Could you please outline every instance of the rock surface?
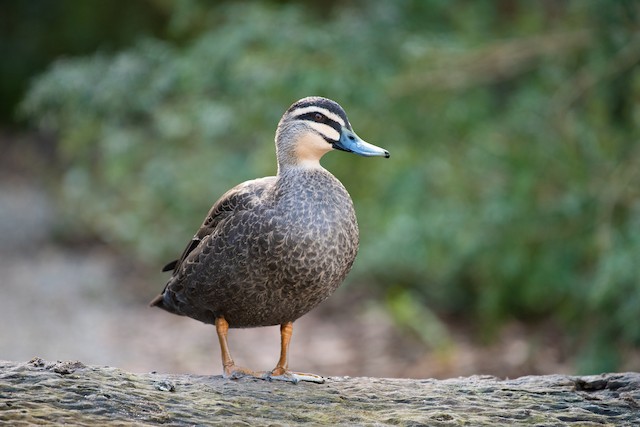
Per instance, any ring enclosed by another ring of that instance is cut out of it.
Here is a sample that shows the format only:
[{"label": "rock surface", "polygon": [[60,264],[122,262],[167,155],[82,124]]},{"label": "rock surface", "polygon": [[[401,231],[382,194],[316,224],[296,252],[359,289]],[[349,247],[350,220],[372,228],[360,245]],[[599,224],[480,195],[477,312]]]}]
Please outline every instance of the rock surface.
[{"label": "rock surface", "polygon": [[430,380],[336,377],[327,379],[325,384],[269,382],[255,379],[226,380],[219,376],[206,376],[129,373],[112,367],[88,366],[76,361],[50,362],[35,358],[25,363],[0,361],[0,423],[14,426],[40,424],[103,425],[290,425],[294,424],[333,425],[481,426],[510,425],[563,426],[640,425],[640,373],[626,373],[579,377],[557,375],[524,377],[510,380],[481,376],[443,380]]}]

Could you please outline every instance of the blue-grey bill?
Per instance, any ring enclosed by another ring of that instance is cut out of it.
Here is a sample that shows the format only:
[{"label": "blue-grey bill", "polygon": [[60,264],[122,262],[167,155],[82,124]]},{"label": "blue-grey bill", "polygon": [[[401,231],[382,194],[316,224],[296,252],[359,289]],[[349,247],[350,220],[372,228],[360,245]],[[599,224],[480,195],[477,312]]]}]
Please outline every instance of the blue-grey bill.
[{"label": "blue-grey bill", "polygon": [[354,153],[366,157],[379,156],[389,158],[390,156],[389,152],[384,149],[368,143],[356,135],[353,131],[343,127],[342,130],[340,140],[334,144],[334,148],[341,150]]}]

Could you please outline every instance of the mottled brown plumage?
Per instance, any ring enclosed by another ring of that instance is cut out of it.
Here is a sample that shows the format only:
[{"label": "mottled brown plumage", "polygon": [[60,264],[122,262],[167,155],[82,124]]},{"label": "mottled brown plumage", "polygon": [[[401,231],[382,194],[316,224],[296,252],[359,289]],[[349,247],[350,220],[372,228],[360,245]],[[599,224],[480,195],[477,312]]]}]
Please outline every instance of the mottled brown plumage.
[{"label": "mottled brown plumage", "polygon": [[276,369],[278,375],[296,379],[286,370],[286,349],[291,332],[291,323],[312,309],[334,292],[344,279],[353,264],[358,248],[358,228],[351,198],[341,183],[318,163],[322,155],[334,148],[367,156],[388,156],[387,152],[360,140],[353,132],[344,112],[338,104],[325,98],[309,97],[294,103],[285,113],[278,126],[276,137],[278,176],[257,179],[240,184],[227,192],[214,204],[200,228],[179,259],[166,266],[174,271],[163,292],[151,304],[176,314],[188,316],[217,326],[222,348],[226,375],[233,375],[235,370],[245,373],[249,371],[234,366],[226,347],[226,327],[232,328],[283,325],[283,353]]}]

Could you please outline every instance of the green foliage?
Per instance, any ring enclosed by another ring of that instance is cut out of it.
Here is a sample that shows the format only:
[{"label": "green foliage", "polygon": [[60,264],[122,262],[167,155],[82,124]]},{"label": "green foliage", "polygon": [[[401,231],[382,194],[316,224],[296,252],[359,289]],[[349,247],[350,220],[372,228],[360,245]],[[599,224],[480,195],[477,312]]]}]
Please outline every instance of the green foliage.
[{"label": "green foliage", "polygon": [[[273,134],[277,120],[289,103],[312,93],[336,99],[346,108],[355,130],[368,141],[387,148],[393,156],[386,162],[331,153],[323,163],[343,181],[354,197],[362,231],[362,245],[351,281],[389,290],[390,308],[401,321],[418,307],[430,307],[438,313],[470,317],[491,330],[510,318],[535,319],[551,317],[576,337],[576,348],[583,348],[582,369],[593,372],[616,368],[618,351],[640,344],[640,193],[639,112],[636,101],[640,93],[637,4],[633,2],[579,1],[559,3],[505,2],[368,1],[365,8],[357,3],[338,4],[326,14],[294,4],[233,3],[207,9],[211,27],[203,24],[201,7],[179,8],[177,29],[197,13],[201,30],[180,48],[159,40],[144,40],[118,54],[59,61],[33,84],[22,110],[60,136],[62,155],[67,167],[62,184],[62,201],[73,217],[115,244],[127,244],[143,257],[155,260],[178,253],[212,202],[228,188],[244,180],[275,173]],[[433,341],[447,342],[439,328]]]},{"label": "green foliage", "polygon": [[149,7],[149,1],[109,0],[93,0],[89,1],[67,0],[31,0],[26,2],[14,1],[0,1],[0,50],[3,59],[0,63],[0,123],[4,126],[8,125],[13,126],[14,108],[26,91],[29,79],[43,71],[51,61],[62,55],[72,55],[89,54],[98,47],[103,50],[112,50],[121,48],[129,43],[131,39],[146,34],[158,34],[164,25],[164,11],[160,4],[161,0],[155,0],[155,7]]}]

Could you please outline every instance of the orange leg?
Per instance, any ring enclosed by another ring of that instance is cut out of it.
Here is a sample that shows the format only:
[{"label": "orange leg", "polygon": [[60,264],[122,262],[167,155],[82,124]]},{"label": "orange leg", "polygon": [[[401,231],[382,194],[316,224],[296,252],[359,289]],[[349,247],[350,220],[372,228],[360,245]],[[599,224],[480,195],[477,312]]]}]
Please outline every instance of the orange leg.
[{"label": "orange leg", "polygon": [[271,372],[267,374],[267,379],[273,379],[289,381],[296,383],[299,381],[307,381],[320,383],[324,383],[324,378],[314,374],[292,372],[288,370],[288,351],[293,329],[293,322],[286,322],[280,326],[281,340],[281,348],[280,357],[275,368]]},{"label": "orange leg", "polygon": [[251,376],[271,380],[281,380],[293,382],[304,381],[323,383],[325,379],[317,375],[292,372],[288,370],[288,350],[292,335],[293,323],[289,322],[282,324],[280,329],[281,335],[281,348],[280,357],[276,366],[271,372],[263,373],[256,372],[236,366],[231,356],[228,345],[227,337],[229,326],[225,318],[222,316],[215,319],[215,325],[221,350],[221,355],[223,367],[223,376],[226,378],[236,379],[245,376]]},{"label": "orange leg", "polygon": [[288,322],[281,325],[280,329],[281,337],[281,346],[280,357],[275,368],[274,369],[271,374],[275,376],[283,375],[287,372],[288,364],[288,350],[290,342],[292,336],[293,326],[293,322]]},{"label": "orange leg", "polygon": [[259,376],[257,373],[244,368],[237,367],[232,358],[228,346],[227,339],[227,335],[229,327],[228,323],[223,316],[215,319],[215,325],[221,350],[223,369],[223,376],[226,378],[231,378],[235,379],[246,375]]}]

